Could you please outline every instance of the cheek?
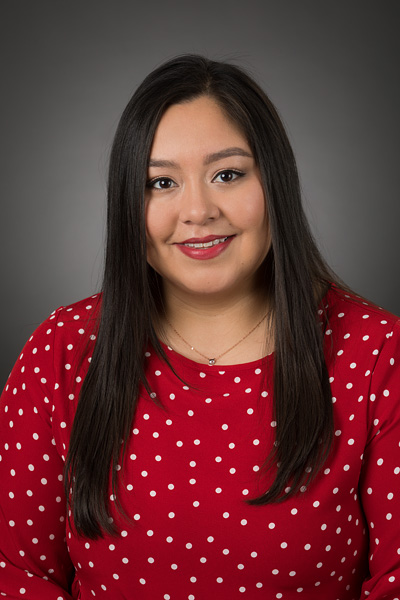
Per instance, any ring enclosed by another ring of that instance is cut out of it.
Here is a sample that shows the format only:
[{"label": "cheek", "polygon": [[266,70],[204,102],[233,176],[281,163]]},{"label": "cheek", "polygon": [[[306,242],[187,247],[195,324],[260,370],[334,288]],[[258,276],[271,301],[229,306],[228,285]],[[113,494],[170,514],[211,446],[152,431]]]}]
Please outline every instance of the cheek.
[{"label": "cheek", "polygon": [[261,230],[265,231],[267,228],[267,217],[266,202],[263,191],[257,185],[253,190],[249,190],[246,201],[241,203],[240,208],[237,213],[240,220],[240,222],[244,229],[261,231]]},{"label": "cheek", "polygon": [[153,245],[157,244],[158,240],[162,239],[165,234],[166,226],[166,220],[165,215],[162,210],[158,207],[158,208],[152,204],[148,204],[146,211],[146,228],[147,240],[148,244]]},{"label": "cheek", "polygon": [[244,208],[242,216],[242,222],[245,228],[247,226],[248,230],[253,232],[253,242],[264,252],[268,252],[271,244],[270,234],[266,201],[263,191],[258,188],[253,195],[253,201],[247,202]]}]

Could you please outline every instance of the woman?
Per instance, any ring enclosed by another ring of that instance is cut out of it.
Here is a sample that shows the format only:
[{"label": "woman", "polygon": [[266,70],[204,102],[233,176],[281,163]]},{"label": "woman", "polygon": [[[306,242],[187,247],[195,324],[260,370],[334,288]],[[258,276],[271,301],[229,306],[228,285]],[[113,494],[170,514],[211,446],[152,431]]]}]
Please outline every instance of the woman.
[{"label": "woman", "polygon": [[8,598],[63,599],[71,598],[204,599],[262,598],[347,600],[368,597],[372,600],[400,597],[400,510],[399,323],[397,318],[343,290],[318,253],[302,212],[295,160],[275,108],[257,85],[239,68],[192,55],[175,58],[152,72],[137,90],[123,114],[115,137],[110,164],[107,253],[102,294],[55,311],[29,340],[6,385],[1,404],[1,438],[5,444],[0,469],[6,493],[2,494],[0,591]]}]

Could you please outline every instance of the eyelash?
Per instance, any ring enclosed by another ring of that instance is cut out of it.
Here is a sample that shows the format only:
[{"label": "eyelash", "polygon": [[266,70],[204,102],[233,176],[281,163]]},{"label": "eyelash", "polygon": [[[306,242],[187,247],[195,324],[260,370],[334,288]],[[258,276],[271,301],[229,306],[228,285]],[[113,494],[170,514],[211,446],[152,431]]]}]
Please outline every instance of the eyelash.
[{"label": "eyelash", "polygon": [[[212,181],[213,181],[222,174],[228,173],[233,174],[236,176],[232,181],[218,182],[219,183],[230,184],[242,177],[245,176],[245,173],[236,169],[223,169],[214,176]],[[155,188],[155,184],[161,181],[168,181],[173,182],[172,178],[160,176],[150,180],[146,183],[146,187],[150,189],[165,190],[172,189],[170,188]]]},{"label": "eyelash", "polygon": [[234,169],[224,169],[217,173],[213,179],[213,181],[219,176],[224,173],[227,173],[236,175],[236,176],[232,181],[224,182],[220,182],[222,183],[229,184],[244,176],[245,176],[245,172]]}]

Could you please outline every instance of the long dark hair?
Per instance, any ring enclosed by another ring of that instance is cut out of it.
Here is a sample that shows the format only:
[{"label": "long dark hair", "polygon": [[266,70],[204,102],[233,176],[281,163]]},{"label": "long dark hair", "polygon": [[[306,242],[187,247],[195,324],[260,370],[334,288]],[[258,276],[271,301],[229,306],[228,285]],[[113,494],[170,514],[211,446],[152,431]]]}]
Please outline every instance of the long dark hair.
[{"label": "long dark hair", "polygon": [[157,125],[168,107],[204,95],[212,97],[227,115],[244,132],[258,165],[266,197],[272,247],[267,258],[266,283],[273,306],[275,342],[274,391],[274,410],[276,422],[276,443],[266,465],[278,463],[275,481],[262,496],[248,501],[254,505],[280,501],[295,493],[318,472],[330,449],[333,430],[332,402],[320,327],[317,321],[318,303],[334,277],[317,250],[303,212],[296,163],[285,130],[274,106],[259,86],[241,69],[229,63],[213,61],[198,55],[183,55],[168,61],[148,75],[132,97],[119,122],[111,152],[108,191],[108,228],[105,267],[96,344],[88,373],[83,384],[73,426],[66,464],[65,487],[76,530],[91,539],[116,531],[109,518],[109,480],[115,495],[117,486],[117,465],[121,462],[134,418],[140,385],[151,391],[144,368],[144,349],[150,344],[166,360],[153,326],[162,299],[159,277],[147,263],[144,196],[150,150]]}]

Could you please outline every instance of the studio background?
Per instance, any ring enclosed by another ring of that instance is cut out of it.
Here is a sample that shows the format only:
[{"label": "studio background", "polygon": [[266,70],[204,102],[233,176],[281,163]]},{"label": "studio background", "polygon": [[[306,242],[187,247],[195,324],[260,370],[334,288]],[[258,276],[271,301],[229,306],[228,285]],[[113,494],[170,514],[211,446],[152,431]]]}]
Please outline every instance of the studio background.
[{"label": "studio background", "polygon": [[107,165],[110,146],[119,117],[133,91],[150,70],[178,53],[201,52],[210,58],[230,59],[248,69],[270,96],[284,120],[297,157],[307,213],[320,248],[333,269],[353,289],[395,313],[400,314],[399,240],[400,130],[399,33],[400,4],[397,0],[371,1],[270,0],[241,2],[176,2],[169,8],[165,2],[107,1],[2,0],[0,47],[2,81],[1,110],[0,238],[1,242],[0,389],[30,333],[55,309],[95,293],[100,287],[103,253]]}]

